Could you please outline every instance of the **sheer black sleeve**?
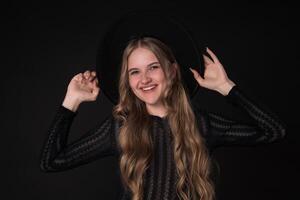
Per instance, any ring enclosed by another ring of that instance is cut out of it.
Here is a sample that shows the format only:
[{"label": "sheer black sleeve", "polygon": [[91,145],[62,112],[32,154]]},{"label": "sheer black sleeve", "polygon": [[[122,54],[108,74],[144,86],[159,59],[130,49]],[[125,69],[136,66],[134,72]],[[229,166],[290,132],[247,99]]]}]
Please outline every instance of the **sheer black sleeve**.
[{"label": "sheer black sleeve", "polygon": [[53,121],[48,131],[48,136],[44,144],[41,155],[40,163],[40,167],[42,171],[46,172],[67,170],[92,161],[105,156],[114,155],[115,151],[115,138],[113,133],[114,127],[115,122],[112,116],[109,116],[95,127],[89,131],[76,141],[70,144],[67,143],[69,131],[72,124],[74,118],[77,114],[77,112],[74,112],[62,106],[61,105],[58,109]]},{"label": "sheer black sleeve", "polygon": [[217,113],[204,111],[204,110],[199,108],[195,102],[192,107],[195,109],[195,114],[200,127],[202,127],[202,132],[207,141],[208,144],[212,149],[219,146],[230,145],[253,145],[273,142],[282,139],[285,135],[285,126],[281,120],[274,114],[257,104],[243,93],[239,87],[236,84],[225,97],[227,101],[231,103],[233,106],[237,106],[248,114],[252,120],[247,123],[225,117],[224,115]]}]

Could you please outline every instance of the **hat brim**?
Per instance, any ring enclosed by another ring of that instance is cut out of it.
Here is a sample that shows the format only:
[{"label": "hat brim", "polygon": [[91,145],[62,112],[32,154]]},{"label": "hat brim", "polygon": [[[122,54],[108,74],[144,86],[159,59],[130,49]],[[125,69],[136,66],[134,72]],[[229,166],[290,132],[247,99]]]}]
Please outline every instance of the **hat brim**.
[{"label": "hat brim", "polygon": [[202,48],[196,43],[184,25],[174,18],[158,12],[147,12],[134,12],[124,15],[112,25],[110,29],[108,30],[99,44],[96,61],[96,65],[97,77],[99,81],[99,85],[101,90],[113,104],[117,104],[119,99],[119,93],[118,88],[121,65],[122,53],[129,41],[134,38],[144,36],[154,37],[160,40],[170,47],[180,67],[182,77],[182,81],[188,95],[192,98],[198,90],[199,86],[188,67],[191,67],[195,69],[202,75],[204,70],[202,52]]}]

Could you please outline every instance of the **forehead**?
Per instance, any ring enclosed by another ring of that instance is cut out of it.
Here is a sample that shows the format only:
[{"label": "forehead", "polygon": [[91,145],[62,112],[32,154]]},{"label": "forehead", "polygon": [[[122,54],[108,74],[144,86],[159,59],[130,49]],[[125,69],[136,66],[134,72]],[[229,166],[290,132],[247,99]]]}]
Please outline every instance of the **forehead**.
[{"label": "forehead", "polygon": [[135,67],[137,68],[141,67],[146,66],[151,63],[156,62],[158,62],[158,60],[154,53],[148,49],[140,47],[134,50],[133,51],[128,58],[128,69]]}]

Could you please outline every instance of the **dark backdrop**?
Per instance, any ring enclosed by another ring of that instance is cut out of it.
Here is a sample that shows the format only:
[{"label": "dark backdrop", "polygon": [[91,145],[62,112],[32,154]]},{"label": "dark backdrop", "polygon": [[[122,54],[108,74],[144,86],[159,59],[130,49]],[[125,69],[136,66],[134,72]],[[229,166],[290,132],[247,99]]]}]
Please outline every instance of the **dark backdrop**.
[{"label": "dark backdrop", "polygon": [[[298,26],[297,9],[291,5],[275,2],[267,4],[232,4],[204,3],[200,1],[196,3],[176,3],[172,1],[164,3],[156,1],[147,2],[139,1],[134,3],[126,2],[109,1],[109,3],[81,3],[55,4],[51,2],[41,4],[13,3],[6,9],[2,32],[5,34],[2,45],[4,52],[1,79],[1,106],[2,164],[3,168],[1,178],[4,185],[2,195],[9,195],[9,199],[53,199],[57,200],[102,199],[113,199],[116,194],[116,185],[118,178],[116,174],[117,162],[113,157],[107,157],[69,171],[46,174],[39,170],[39,157],[47,131],[58,107],[62,102],[70,79],[76,74],[88,69],[95,69],[97,44],[109,24],[109,20],[114,19],[120,13],[139,8],[162,9],[169,13],[179,15],[196,36],[197,41],[211,48],[217,55],[224,66],[228,76],[248,94],[278,115],[287,124],[287,137],[280,142],[252,147],[223,147],[216,150],[213,155],[219,162],[221,169],[221,177],[220,199],[250,199],[290,199],[294,195],[299,196],[296,192],[299,175],[299,164],[297,164],[299,131],[296,126],[298,122],[296,99],[299,84],[297,70],[299,60],[294,27]],[[71,130],[70,141],[75,140],[111,112],[112,103],[101,93],[96,102],[82,104]],[[240,118],[240,113],[235,112],[224,100],[222,96],[212,91],[200,90],[196,97],[206,109],[221,112],[231,117]]]}]

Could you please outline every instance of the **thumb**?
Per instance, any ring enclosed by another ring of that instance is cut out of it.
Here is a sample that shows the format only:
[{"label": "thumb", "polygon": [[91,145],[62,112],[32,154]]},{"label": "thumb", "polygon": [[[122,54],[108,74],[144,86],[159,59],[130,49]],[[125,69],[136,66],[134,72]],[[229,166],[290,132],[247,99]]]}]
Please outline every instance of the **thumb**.
[{"label": "thumb", "polygon": [[100,89],[98,85],[98,81],[99,80],[95,79],[92,84],[93,84],[93,93],[96,94],[98,93]]},{"label": "thumb", "polygon": [[191,68],[189,68],[193,74],[194,77],[199,84],[202,85],[202,84],[204,80],[197,71]]}]

